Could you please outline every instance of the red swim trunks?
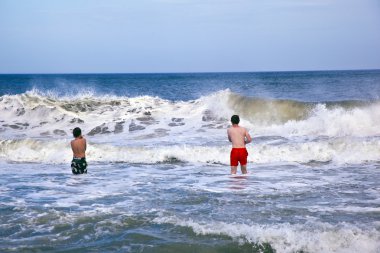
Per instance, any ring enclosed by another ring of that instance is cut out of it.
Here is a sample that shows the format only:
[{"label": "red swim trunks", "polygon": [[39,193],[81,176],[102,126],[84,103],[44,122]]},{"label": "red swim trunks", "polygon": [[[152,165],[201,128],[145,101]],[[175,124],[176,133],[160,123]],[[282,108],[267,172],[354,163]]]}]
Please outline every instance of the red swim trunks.
[{"label": "red swim trunks", "polygon": [[238,166],[239,161],[241,166],[242,164],[243,166],[247,164],[247,161],[248,153],[246,148],[232,148],[230,155],[230,162],[231,166]]}]

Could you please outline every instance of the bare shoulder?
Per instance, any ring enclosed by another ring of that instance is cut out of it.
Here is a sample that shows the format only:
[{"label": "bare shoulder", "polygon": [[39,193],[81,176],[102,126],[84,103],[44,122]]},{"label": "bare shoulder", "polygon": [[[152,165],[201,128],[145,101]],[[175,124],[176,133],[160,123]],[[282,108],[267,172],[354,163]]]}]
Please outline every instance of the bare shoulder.
[{"label": "bare shoulder", "polygon": [[242,132],[247,132],[247,129],[244,127],[240,127]]}]

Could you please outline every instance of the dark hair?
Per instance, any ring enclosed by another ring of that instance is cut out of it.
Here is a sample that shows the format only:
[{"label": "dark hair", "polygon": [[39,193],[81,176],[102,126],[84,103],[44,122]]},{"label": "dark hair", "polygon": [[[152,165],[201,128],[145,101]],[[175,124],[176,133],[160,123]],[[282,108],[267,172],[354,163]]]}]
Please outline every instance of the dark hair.
[{"label": "dark hair", "polygon": [[78,127],[77,127],[73,129],[73,136],[76,138],[80,136],[81,134],[81,129]]},{"label": "dark hair", "polygon": [[233,124],[239,124],[240,120],[239,116],[237,115],[233,115],[231,118],[232,125]]}]

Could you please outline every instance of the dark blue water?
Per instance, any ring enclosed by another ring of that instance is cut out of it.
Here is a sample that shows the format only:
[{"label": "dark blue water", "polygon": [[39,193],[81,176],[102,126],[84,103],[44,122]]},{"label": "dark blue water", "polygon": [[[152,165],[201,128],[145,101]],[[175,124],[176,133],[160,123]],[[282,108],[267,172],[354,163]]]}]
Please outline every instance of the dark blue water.
[{"label": "dark blue water", "polygon": [[289,99],[303,101],[313,101],[378,100],[380,96],[380,70],[362,70],[356,71],[274,72],[250,73],[184,73],[162,74],[51,74],[47,75],[37,74],[13,75],[0,75],[0,96],[6,94],[18,94],[35,89],[54,92],[57,96],[72,95],[83,92],[91,92],[97,95],[102,95],[106,94],[132,97],[145,95],[154,96],[175,101],[182,100],[186,101],[196,99],[224,89],[229,89],[233,92],[246,96],[260,98]]}]

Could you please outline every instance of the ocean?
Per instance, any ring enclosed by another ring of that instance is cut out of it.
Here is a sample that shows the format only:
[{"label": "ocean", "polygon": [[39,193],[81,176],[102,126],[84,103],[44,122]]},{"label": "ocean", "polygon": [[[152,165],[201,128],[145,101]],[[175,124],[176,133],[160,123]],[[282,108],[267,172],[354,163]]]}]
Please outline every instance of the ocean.
[{"label": "ocean", "polygon": [[[270,72],[252,73],[98,74],[0,75],[0,252],[207,252],[348,253],[380,253],[380,70],[358,71]],[[226,134],[232,114],[240,115],[241,125],[247,128],[254,141],[248,145],[248,176],[230,176],[229,155],[231,147]],[[72,155],[70,144],[73,127],[81,127],[88,144],[87,151],[88,175],[72,175],[70,165]]]}]

